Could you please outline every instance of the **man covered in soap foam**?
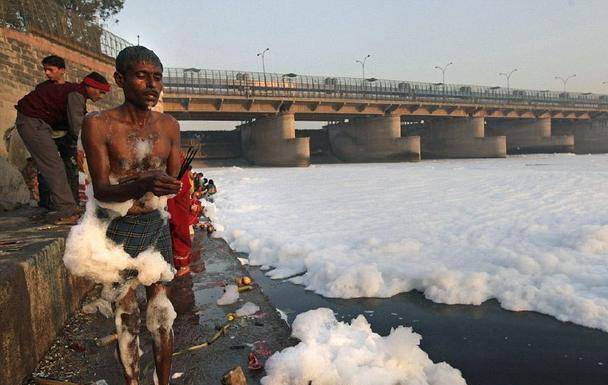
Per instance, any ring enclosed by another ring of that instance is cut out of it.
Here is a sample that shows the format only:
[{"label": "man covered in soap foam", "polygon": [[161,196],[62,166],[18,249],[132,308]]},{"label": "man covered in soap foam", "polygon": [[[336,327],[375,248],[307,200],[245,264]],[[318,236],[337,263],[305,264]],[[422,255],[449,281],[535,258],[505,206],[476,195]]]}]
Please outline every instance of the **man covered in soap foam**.
[{"label": "man covered in soap foam", "polygon": [[[173,345],[172,325],[176,315],[167,296],[167,288],[164,282],[173,279],[171,240],[165,209],[167,196],[178,193],[181,184],[176,178],[180,168],[180,136],[178,122],[172,117],[151,110],[157,103],[163,87],[162,78],[163,66],[154,52],[142,46],[132,46],[122,50],[117,57],[114,77],[117,85],[123,89],[125,101],[121,106],[89,115],[85,119],[82,130],[82,142],[88,163],[94,197],[82,221],[70,234],[64,261],[73,273],[87,276],[106,284],[113,282],[122,289],[115,299],[116,311],[115,317],[118,339],[118,353],[127,385],[139,385],[139,343],[140,317],[135,288],[141,283],[145,284],[148,300],[146,315],[146,325],[153,337],[156,372],[159,384],[164,385],[169,383]],[[102,235],[97,239],[101,228]]]}]

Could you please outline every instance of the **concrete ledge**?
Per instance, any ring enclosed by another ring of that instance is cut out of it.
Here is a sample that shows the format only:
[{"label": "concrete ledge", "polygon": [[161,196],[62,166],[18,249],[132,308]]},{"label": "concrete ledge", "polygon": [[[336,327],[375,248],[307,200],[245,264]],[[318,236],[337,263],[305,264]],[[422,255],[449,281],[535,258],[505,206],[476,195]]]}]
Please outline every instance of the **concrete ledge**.
[{"label": "concrete ledge", "polygon": [[575,154],[608,153],[608,120],[596,120],[575,130],[574,132],[575,148]]},{"label": "concrete ledge", "polygon": [[434,143],[422,149],[422,155],[423,159],[437,159],[450,158],[454,159],[463,158],[502,158],[506,157],[506,137],[502,136],[493,137],[471,138],[465,141],[459,142]]},{"label": "concrete ledge", "polygon": [[[68,317],[78,306],[85,293],[92,288],[92,282],[71,276],[65,269],[62,260],[67,232],[67,227],[52,227],[39,223],[34,223],[28,218],[35,212],[31,209],[24,209],[2,214],[0,218],[0,226],[3,230],[0,239],[23,242],[10,246],[6,246],[0,256],[0,354],[0,385],[18,384],[29,375],[46,352],[57,335],[62,329]],[[16,250],[10,248],[21,248]]]},{"label": "concrete ledge", "polygon": [[485,136],[506,136],[508,154],[556,153],[561,152],[574,152],[574,137],[571,135],[552,135],[552,122],[550,118],[540,118],[538,119],[523,119],[503,120],[497,119],[487,120],[487,124],[485,132]]},{"label": "concrete ledge", "polygon": [[423,130],[419,130],[422,138],[421,148],[423,159],[456,158],[502,158],[506,157],[506,136],[484,137],[484,119],[480,117],[474,118],[438,118],[429,121],[429,125]]},{"label": "concrete ledge", "polygon": [[336,157],[345,162],[383,162],[420,161],[420,138],[416,136],[406,137],[401,137],[401,125],[399,116],[377,116],[379,117],[358,118],[343,122],[328,125],[324,127],[328,132],[331,150]]},{"label": "concrete ledge", "polygon": [[251,149],[252,154],[251,161],[254,165],[270,167],[307,167],[310,163],[310,157],[309,138],[294,138],[290,139],[285,139],[274,145],[262,146],[257,146]]},{"label": "concrete ledge", "polygon": [[524,143],[512,143],[508,141],[507,154],[524,154],[547,153],[573,153],[575,150],[575,140],[573,135],[562,135],[560,136],[552,136],[544,138],[539,138],[533,141],[528,141]]},{"label": "concrete ledge", "polygon": [[310,157],[309,138],[296,138],[294,114],[287,113],[283,113],[278,115],[263,117],[249,123],[243,124],[237,127],[240,131],[241,145],[243,157],[248,161],[254,165],[272,167],[307,167],[310,163]]},{"label": "concrete ledge", "polygon": [[350,139],[344,136],[335,136],[332,141],[332,151],[340,161],[353,163],[360,162],[389,162],[416,161],[420,161],[420,137],[416,136],[401,138],[386,138],[383,140],[377,140],[372,144],[361,145]]}]

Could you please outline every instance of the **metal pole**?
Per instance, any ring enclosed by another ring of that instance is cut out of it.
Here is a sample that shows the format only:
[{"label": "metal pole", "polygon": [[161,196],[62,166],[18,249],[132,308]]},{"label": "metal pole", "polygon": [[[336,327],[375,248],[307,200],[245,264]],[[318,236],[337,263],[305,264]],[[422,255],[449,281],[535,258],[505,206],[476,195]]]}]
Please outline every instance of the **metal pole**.
[{"label": "metal pole", "polygon": [[570,79],[576,77],[576,74],[573,74],[571,75],[564,79],[564,78],[557,76],[555,76],[555,79],[561,80],[563,84],[563,92],[566,93],[566,89],[567,83]]},{"label": "metal pole", "polygon": [[365,65],[367,58],[368,58],[372,55],[368,54],[361,60],[357,60],[354,62],[360,63],[362,67],[362,78],[364,82],[365,80]]},{"label": "metal pole", "polygon": [[511,91],[510,90],[510,78],[512,74],[519,70],[516,68],[514,69],[508,73],[499,73],[499,76],[505,76],[507,85],[507,92]]},{"label": "metal pole", "polygon": [[433,68],[438,69],[442,72],[442,84],[443,92],[445,95],[445,73],[448,67],[454,63],[452,62],[448,62],[444,67],[436,66]]},{"label": "metal pole", "polygon": [[267,87],[266,75],[265,66],[265,54],[268,50],[269,52],[269,48],[265,48],[262,52],[257,53],[258,58],[259,57],[261,56],[262,61],[263,73],[264,83],[264,87]]}]

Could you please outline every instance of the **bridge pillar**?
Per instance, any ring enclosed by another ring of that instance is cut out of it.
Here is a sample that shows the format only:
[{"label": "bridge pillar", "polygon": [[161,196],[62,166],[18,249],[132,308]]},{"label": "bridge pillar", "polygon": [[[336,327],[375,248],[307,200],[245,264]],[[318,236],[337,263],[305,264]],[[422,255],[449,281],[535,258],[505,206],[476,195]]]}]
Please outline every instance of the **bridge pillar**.
[{"label": "bridge pillar", "polygon": [[349,121],[325,126],[328,131],[330,144],[332,151],[336,157],[345,162],[378,162],[401,161],[420,161],[420,137],[401,137],[400,116],[379,116],[377,117],[355,118]]},{"label": "bridge pillar", "polygon": [[574,135],[574,153],[579,154],[608,153],[608,119],[594,119],[590,120],[571,121],[567,120],[552,120],[553,132],[562,135]]},{"label": "bridge pillar", "polygon": [[243,155],[245,159],[255,165],[261,166],[278,167],[307,167],[310,162],[309,138],[295,138],[295,119],[293,113],[282,113],[275,116],[269,116],[256,119],[255,121],[238,126],[241,134],[241,146]]},{"label": "bridge pillar", "polygon": [[421,149],[423,158],[499,158],[506,157],[506,140],[504,136],[488,137],[484,136],[484,117],[474,117],[472,118],[436,118],[425,121],[423,128],[415,129],[421,136]]},{"label": "bridge pillar", "polygon": [[542,153],[574,152],[574,137],[571,135],[560,135],[556,136],[552,135],[551,118],[545,118],[535,119],[531,118],[511,119],[498,119],[486,120],[486,136],[506,136],[507,150],[507,154]]}]

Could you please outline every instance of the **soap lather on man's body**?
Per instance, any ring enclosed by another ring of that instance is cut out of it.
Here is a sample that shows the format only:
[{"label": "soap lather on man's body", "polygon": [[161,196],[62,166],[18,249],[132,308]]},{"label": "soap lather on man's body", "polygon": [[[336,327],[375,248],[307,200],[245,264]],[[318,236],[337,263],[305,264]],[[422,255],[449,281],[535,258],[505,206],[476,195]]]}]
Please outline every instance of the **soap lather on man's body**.
[{"label": "soap lather on man's body", "polygon": [[[82,130],[82,139],[87,158],[95,199],[101,202],[134,202],[126,215],[111,219],[106,236],[122,246],[133,258],[150,247],[155,247],[169,264],[172,258],[170,235],[166,219],[159,210],[159,197],[178,193],[181,183],[175,178],[180,168],[180,145],[179,124],[172,117],[150,110],[158,101],[162,86],[162,64],[153,52],[142,46],[124,48],[116,58],[115,83],[124,90],[125,102],[119,107],[87,115]],[[148,298],[146,325],[153,337],[156,372],[160,384],[168,384],[173,346],[172,322],[175,314],[167,296],[167,287],[159,282],[146,287]],[[134,288],[128,288],[118,299],[116,305],[116,325],[118,337],[118,351],[127,385],[139,385],[139,335],[140,317]]]}]

